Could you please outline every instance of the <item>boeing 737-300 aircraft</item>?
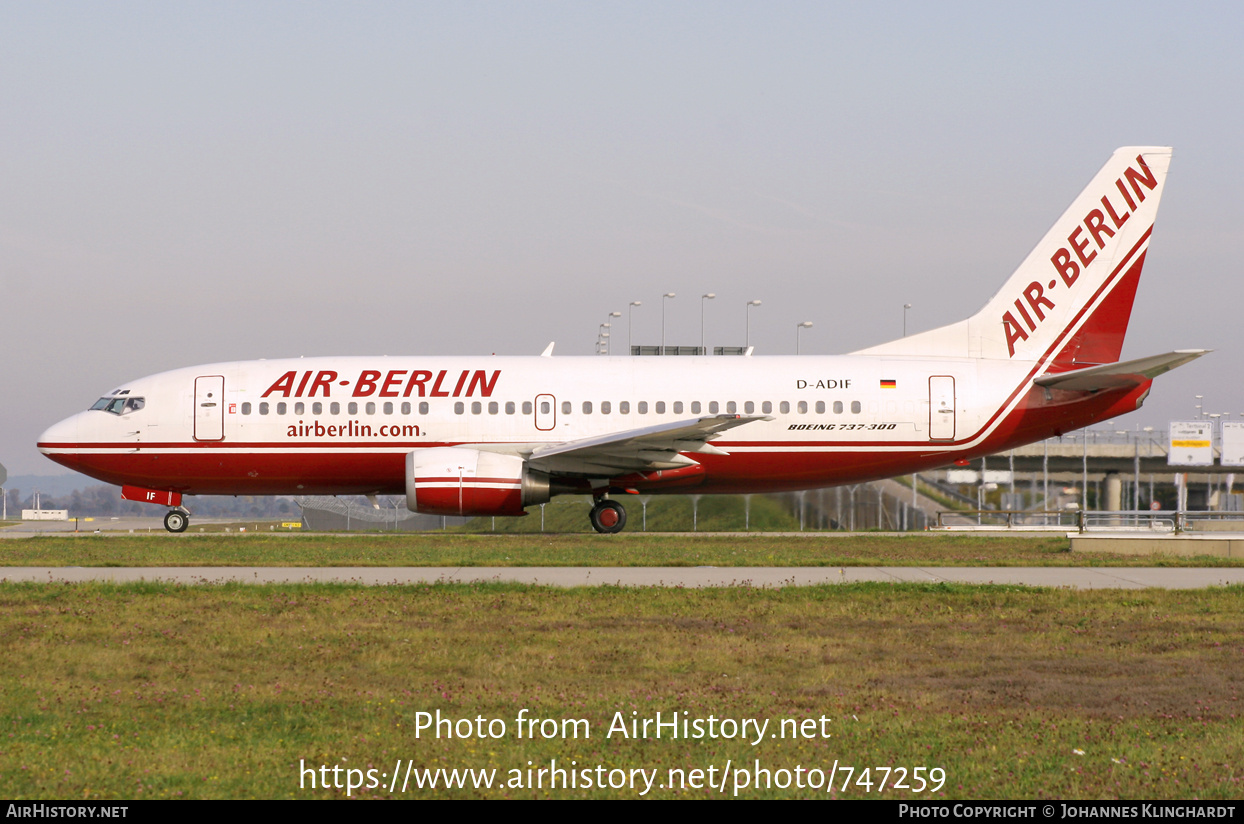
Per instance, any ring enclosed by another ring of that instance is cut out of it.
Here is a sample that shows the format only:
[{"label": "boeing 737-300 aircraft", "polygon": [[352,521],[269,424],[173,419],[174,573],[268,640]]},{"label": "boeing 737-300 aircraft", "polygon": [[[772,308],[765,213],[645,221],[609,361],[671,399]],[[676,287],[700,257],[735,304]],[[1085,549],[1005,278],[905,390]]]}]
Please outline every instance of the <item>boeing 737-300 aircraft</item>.
[{"label": "boeing 737-300 aircraft", "polygon": [[852,353],[829,357],[552,357],[552,346],[540,357],[339,357],[221,363],[171,371],[129,382],[43,433],[37,447],[52,460],[103,481],[122,485],[124,498],[169,506],[164,526],[175,533],[187,529],[189,513],[181,504],[185,494],[400,494],[413,512],[454,515],[518,515],[558,494],[592,494],[591,524],[600,532],[620,532],[627,518],[621,500],[632,494],[739,493],[809,489],[871,480],[940,467],[1057,435],[1135,410],[1148,395],[1154,377],[1205,353],[1187,349],[1125,362],[1118,360],[1172,153],[1168,147],[1119,148],[984,309],[964,321]]}]

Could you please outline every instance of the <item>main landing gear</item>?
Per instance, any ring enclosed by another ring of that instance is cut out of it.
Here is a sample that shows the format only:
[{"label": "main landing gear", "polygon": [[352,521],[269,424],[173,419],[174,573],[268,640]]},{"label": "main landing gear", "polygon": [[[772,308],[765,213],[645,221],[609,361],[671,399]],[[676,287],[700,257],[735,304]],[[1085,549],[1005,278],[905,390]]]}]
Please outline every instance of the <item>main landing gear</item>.
[{"label": "main landing gear", "polygon": [[619,533],[625,526],[627,517],[625,509],[622,504],[614,500],[603,498],[596,502],[589,514],[590,521],[594,529],[599,533],[608,534]]},{"label": "main landing gear", "polygon": [[182,508],[168,511],[164,518],[164,525],[167,531],[174,533],[182,533],[188,528],[190,513]]}]

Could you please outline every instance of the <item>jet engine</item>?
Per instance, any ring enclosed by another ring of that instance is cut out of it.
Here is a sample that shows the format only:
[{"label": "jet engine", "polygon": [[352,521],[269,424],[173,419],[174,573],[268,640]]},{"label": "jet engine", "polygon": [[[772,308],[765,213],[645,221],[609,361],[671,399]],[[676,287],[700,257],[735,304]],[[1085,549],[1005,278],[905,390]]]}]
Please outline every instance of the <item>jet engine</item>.
[{"label": "jet engine", "polygon": [[468,516],[495,515],[523,515],[525,507],[548,502],[551,496],[550,479],[547,474],[529,469],[521,457],[458,447],[419,449],[408,453],[406,461],[406,493],[408,510],[425,514]]}]

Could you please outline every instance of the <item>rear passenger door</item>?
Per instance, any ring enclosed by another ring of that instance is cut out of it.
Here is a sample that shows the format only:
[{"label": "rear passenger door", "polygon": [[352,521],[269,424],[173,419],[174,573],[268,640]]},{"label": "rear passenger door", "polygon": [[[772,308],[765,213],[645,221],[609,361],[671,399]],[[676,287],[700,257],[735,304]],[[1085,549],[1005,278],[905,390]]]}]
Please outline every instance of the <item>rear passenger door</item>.
[{"label": "rear passenger door", "polygon": [[953,376],[931,376],[929,380],[929,409],[930,421],[929,436],[931,440],[953,440],[955,436],[955,382]]}]

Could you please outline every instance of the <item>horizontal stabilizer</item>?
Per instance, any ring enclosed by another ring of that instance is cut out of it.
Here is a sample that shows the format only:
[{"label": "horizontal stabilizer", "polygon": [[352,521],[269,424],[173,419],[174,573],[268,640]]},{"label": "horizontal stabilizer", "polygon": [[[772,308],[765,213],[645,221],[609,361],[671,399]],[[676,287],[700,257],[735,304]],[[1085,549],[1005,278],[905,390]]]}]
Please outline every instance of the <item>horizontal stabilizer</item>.
[{"label": "horizontal stabilizer", "polygon": [[1137,386],[1160,375],[1197,358],[1212,350],[1177,350],[1169,353],[1128,361],[1090,367],[1073,371],[1045,375],[1034,380],[1034,384],[1052,389],[1089,392]]}]

